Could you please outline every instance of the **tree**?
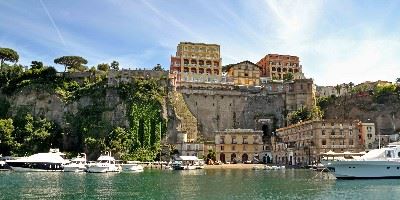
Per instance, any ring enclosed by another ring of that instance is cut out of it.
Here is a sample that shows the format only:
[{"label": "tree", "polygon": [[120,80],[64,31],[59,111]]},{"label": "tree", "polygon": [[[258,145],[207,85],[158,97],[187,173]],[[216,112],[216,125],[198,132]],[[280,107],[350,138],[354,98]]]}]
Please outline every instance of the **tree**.
[{"label": "tree", "polygon": [[335,88],[337,92],[338,96],[340,96],[340,93],[342,86],[338,84],[338,85],[335,86]]},{"label": "tree", "polygon": [[109,64],[103,63],[102,64],[98,64],[97,67],[98,70],[107,72],[110,68]]},{"label": "tree", "polygon": [[163,71],[163,69],[161,65],[160,64],[156,64],[158,65],[154,66],[152,70],[155,71]]},{"label": "tree", "polygon": [[0,119],[0,154],[5,155],[11,155],[12,153],[12,151],[17,145],[12,134],[14,131],[13,120],[11,119]]},{"label": "tree", "polygon": [[115,153],[119,153],[120,157],[124,157],[124,155],[128,154],[132,148],[133,146],[133,138],[124,128],[118,127],[117,127],[110,133],[107,139],[107,145],[110,149],[112,151]]},{"label": "tree", "polygon": [[285,81],[289,81],[294,79],[294,75],[291,73],[289,73],[285,75],[284,79]]},{"label": "tree", "polygon": [[82,68],[82,65],[87,64],[87,60],[79,56],[61,56],[63,57],[56,58],[54,61],[54,63],[64,65],[65,69],[64,72],[66,72],[68,67],[68,71],[69,70],[73,69],[78,70]]},{"label": "tree", "polygon": [[111,69],[115,70],[119,70],[119,63],[116,61],[112,61],[111,66],[110,65]]},{"label": "tree", "polygon": [[44,67],[42,62],[38,61],[32,61],[31,64],[32,62],[31,67],[31,69],[38,69],[38,70],[43,68]]},{"label": "tree", "polygon": [[4,61],[14,62],[14,63],[18,62],[19,58],[19,56],[17,52],[12,49],[8,48],[0,48],[0,70],[2,70],[2,67],[4,63]]}]

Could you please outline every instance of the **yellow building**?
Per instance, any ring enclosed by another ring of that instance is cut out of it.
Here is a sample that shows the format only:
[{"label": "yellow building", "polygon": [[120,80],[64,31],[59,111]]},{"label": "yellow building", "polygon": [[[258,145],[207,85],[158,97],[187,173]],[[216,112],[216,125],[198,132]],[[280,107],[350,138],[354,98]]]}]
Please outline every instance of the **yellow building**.
[{"label": "yellow building", "polygon": [[245,61],[235,64],[228,65],[223,67],[223,71],[228,73],[227,74],[227,82],[231,81],[236,85],[257,86],[261,85],[260,84],[260,67],[257,65],[249,61]]},{"label": "yellow building", "polygon": [[272,141],[273,157],[274,163],[294,165],[306,165],[311,163],[320,159],[321,154],[331,151],[338,153],[342,153],[346,151],[353,152],[357,152],[364,151],[364,147],[360,144],[359,137],[359,131],[357,122],[341,121],[326,121],[322,120],[320,121],[308,121],[281,128],[276,130],[276,136]]},{"label": "yellow building", "polygon": [[221,78],[221,73],[222,67],[221,62],[222,60],[220,56],[220,46],[216,44],[195,43],[187,42],[180,42],[177,47],[176,56],[171,56],[170,73],[174,74],[175,81],[174,79],[173,83],[176,84],[183,82],[219,82]]},{"label": "yellow building", "polygon": [[224,131],[215,131],[215,139],[216,159],[224,163],[227,162],[242,162],[256,160],[260,160],[260,156],[263,151],[263,146],[262,137],[263,131],[255,131],[251,129],[227,129]]}]

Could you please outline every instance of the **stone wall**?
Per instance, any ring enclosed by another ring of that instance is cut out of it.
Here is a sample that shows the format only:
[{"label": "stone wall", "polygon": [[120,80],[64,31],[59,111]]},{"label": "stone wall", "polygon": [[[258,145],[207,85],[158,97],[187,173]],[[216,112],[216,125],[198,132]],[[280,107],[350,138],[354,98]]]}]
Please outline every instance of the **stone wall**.
[{"label": "stone wall", "polygon": [[284,96],[283,94],[267,94],[266,91],[251,92],[247,90],[242,91],[240,90],[230,90],[186,89],[179,89],[178,92],[182,93],[184,100],[193,116],[198,120],[197,126],[200,136],[207,140],[214,140],[214,131],[236,128],[249,129],[255,129],[262,130],[263,128],[270,133],[275,125],[279,126],[283,123]]}]

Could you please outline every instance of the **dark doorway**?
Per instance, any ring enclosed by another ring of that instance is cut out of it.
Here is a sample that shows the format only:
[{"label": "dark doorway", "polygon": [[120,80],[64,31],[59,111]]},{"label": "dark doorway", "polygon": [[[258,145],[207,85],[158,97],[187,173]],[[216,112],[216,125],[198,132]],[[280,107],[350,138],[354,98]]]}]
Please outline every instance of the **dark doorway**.
[{"label": "dark doorway", "polygon": [[269,155],[267,155],[266,159],[266,163],[271,163],[271,159]]},{"label": "dark doorway", "polygon": [[225,163],[225,155],[226,154],[222,153],[220,155],[220,161],[223,163]]},{"label": "dark doorway", "polygon": [[265,124],[262,126],[263,136],[264,137],[271,137],[270,133],[269,132],[269,128],[267,124]]},{"label": "dark doorway", "polygon": [[232,154],[231,155],[231,162],[236,163],[236,154],[234,153]]},{"label": "dark doorway", "polygon": [[245,152],[242,156],[242,162],[244,162],[248,160],[248,156]]}]

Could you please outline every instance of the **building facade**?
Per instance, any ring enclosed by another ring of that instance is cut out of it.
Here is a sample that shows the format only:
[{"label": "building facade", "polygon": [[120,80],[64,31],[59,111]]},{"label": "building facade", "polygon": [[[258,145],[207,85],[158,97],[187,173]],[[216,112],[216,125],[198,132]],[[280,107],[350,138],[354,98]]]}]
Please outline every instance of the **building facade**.
[{"label": "building facade", "polygon": [[235,86],[236,85],[255,86],[259,86],[260,84],[260,67],[257,65],[249,61],[245,61],[235,64],[228,65],[223,67],[223,71],[228,73],[227,74],[227,78],[226,82],[233,82]]},{"label": "building facade", "polygon": [[366,123],[358,122],[357,124],[359,131],[359,142],[364,148],[367,151],[378,148],[377,143],[378,143],[377,140],[375,132],[375,124],[373,123]]},{"label": "building facade", "polygon": [[259,61],[257,63],[261,68],[261,72],[260,76],[263,77],[268,77],[272,79],[275,79],[282,80],[286,78],[287,74],[292,73],[290,74],[295,74],[301,72],[302,72],[302,67],[299,63],[299,57],[295,56],[286,55],[272,54],[268,54],[263,58]]},{"label": "building facade", "polygon": [[263,152],[262,131],[255,131],[251,129],[227,129],[224,131],[215,131],[215,141],[216,159],[224,163],[229,162],[242,162],[256,160],[260,160],[261,154]]},{"label": "building facade", "polygon": [[216,44],[193,43],[189,42],[182,42],[178,44],[176,54],[175,56],[171,56],[170,71],[171,75],[170,77],[176,79],[172,82],[175,84],[179,84],[181,82],[219,82],[221,78],[221,73],[222,67],[221,62],[222,60],[220,56],[220,46]]},{"label": "building facade", "polygon": [[342,153],[346,151],[353,152],[357,152],[364,151],[364,147],[361,143],[360,145],[358,124],[356,122],[322,120],[318,121],[308,121],[281,128],[276,130],[276,136],[273,140],[272,149],[273,147],[273,157],[274,163],[293,165],[307,165],[320,160],[321,154],[331,151],[338,153]]}]

